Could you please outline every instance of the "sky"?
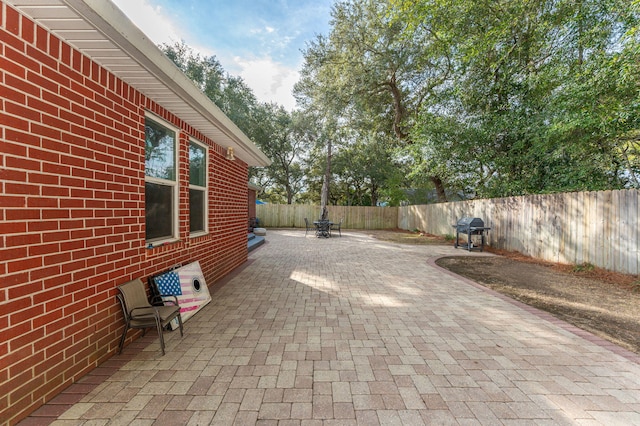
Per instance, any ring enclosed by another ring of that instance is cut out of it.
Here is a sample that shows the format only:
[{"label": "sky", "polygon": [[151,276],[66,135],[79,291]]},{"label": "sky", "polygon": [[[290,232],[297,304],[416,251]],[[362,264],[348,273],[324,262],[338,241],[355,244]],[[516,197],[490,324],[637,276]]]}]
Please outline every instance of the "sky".
[{"label": "sky", "polygon": [[330,10],[334,0],[112,0],[155,44],[174,43],[183,40],[190,47],[204,56],[215,56],[225,71],[232,75],[241,77],[261,102],[274,102],[292,111],[296,104],[291,91],[298,79],[303,60],[302,49],[319,34],[327,35],[329,31]]}]

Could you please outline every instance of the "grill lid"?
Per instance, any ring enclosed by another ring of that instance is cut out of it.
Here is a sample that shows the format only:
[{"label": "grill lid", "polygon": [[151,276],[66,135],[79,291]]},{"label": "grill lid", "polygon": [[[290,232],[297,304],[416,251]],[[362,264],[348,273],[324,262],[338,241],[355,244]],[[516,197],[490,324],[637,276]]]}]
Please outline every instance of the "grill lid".
[{"label": "grill lid", "polygon": [[457,221],[457,226],[461,228],[470,228],[468,227],[484,228],[484,222],[481,218],[465,217],[464,217]]}]

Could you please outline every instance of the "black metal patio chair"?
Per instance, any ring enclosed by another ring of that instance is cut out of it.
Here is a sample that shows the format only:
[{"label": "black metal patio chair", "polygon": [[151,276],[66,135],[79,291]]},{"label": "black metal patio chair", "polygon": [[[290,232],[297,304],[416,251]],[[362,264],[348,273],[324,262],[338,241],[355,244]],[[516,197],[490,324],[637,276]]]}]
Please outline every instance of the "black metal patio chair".
[{"label": "black metal patio chair", "polygon": [[343,222],[343,218],[342,217],[338,223],[333,223],[330,228],[330,232],[331,231],[337,230],[339,233],[340,238],[341,236],[341,226]]},{"label": "black metal patio chair", "polygon": [[164,300],[164,303],[173,303],[169,305],[154,306],[149,302],[144,284],[139,278],[117,286],[119,292],[116,296],[120,303],[124,314],[125,324],[119,346],[119,353],[121,353],[123,348],[127,333],[130,328],[138,329],[142,329],[144,334],[147,328],[156,327],[159,336],[163,356],[165,353],[165,347],[163,333],[163,328],[171,322],[174,318],[178,319],[181,337],[183,334],[183,324],[179,306],[177,300],[174,295],[175,302]]},{"label": "black metal patio chair", "polygon": [[306,227],[305,233],[305,237],[309,231],[315,231],[316,228],[315,225],[308,220],[309,219],[305,217],[304,219]]}]

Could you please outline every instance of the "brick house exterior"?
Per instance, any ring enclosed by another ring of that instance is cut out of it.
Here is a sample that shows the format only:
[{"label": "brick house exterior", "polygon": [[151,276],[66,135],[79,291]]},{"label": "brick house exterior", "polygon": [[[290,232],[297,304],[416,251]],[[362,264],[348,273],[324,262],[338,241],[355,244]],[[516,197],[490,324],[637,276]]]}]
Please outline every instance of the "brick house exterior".
[{"label": "brick house exterior", "polygon": [[[115,354],[124,322],[115,297],[117,284],[139,277],[145,279],[178,263],[199,261],[210,286],[247,260],[248,167],[268,165],[269,161],[233,123],[210,101],[108,0],[43,0],[44,8],[32,0],[0,0],[0,10],[0,294],[0,423],[12,425]],[[146,231],[145,116],[175,129],[175,235],[158,244],[148,242]],[[206,154],[206,230],[195,235],[190,229],[190,144],[197,142]],[[234,149],[235,160],[226,159],[228,146]]]}]

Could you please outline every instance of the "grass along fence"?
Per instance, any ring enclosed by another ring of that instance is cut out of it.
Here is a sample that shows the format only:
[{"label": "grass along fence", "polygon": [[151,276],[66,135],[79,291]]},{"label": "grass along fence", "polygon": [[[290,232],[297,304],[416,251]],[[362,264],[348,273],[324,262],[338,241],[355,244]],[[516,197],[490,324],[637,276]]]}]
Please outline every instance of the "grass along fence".
[{"label": "grass along fence", "polygon": [[[437,235],[454,235],[455,231],[452,225],[460,218],[467,216],[482,218],[487,226],[492,228],[487,237],[487,243],[492,247],[521,253],[544,260],[569,264],[590,264],[610,270],[630,274],[640,274],[640,217],[639,189],[592,192],[581,192],[473,200],[457,202],[399,207],[362,207],[328,206],[329,218],[336,222],[344,218],[343,229],[393,229],[418,230]],[[277,205],[268,204],[255,206],[262,227],[289,227],[304,228],[304,218],[318,219],[321,207],[313,205]]]}]

